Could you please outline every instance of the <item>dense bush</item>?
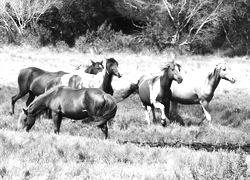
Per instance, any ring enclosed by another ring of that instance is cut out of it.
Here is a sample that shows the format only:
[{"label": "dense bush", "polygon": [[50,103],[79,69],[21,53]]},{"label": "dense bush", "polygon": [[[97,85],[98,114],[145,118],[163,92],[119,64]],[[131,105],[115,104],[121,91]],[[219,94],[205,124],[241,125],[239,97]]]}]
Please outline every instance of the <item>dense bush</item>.
[{"label": "dense bush", "polygon": [[[249,53],[250,45],[250,2],[243,0],[219,0],[221,1],[209,0],[204,1],[198,0],[161,0],[157,1],[151,0],[83,0],[68,0],[64,1],[60,0],[53,0],[44,2],[39,6],[35,6],[32,0],[24,0],[30,3],[23,3],[20,10],[9,0],[5,0],[1,5],[0,20],[0,28],[7,37],[0,40],[4,42],[19,44],[23,42],[22,38],[26,38],[26,32],[33,32],[34,38],[33,42],[38,41],[40,45],[45,46],[50,44],[57,45],[59,41],[63,41],[70,47],[76,46],[76,48],[85,51],[90,47],[94,47],[100,51],[119,51],[125,48],[137,52],[146,49],[161,52],[169,48],[175,48],[178,50],[183,50],[198,54],[212,53],[216,50],[221,49],[226,50],[226,55],[243,55]],[[43,7],[45,9],[29,15],[29,11],[26,10],[29,6],[33,8]],[[26,13],[18,13],[14,10],[19,10]]]},{"label": "dense bush", "polygon": [[95,53],[102,52],[114,52],[121,51],[127,49],[130,45],[131,40],[132,42],[132,37],[128,35],[124,35],[121,31],[117,32],[111,29],[111,24],[107,26],[107,23],[103,23],[102,25],[98,27],[96,31],[90,31],[88,30],[84,35],[79,37],[77,41],[76,40],[75,48],[83,52],[87,52],[89,49],[93,49],[97,52]]}]

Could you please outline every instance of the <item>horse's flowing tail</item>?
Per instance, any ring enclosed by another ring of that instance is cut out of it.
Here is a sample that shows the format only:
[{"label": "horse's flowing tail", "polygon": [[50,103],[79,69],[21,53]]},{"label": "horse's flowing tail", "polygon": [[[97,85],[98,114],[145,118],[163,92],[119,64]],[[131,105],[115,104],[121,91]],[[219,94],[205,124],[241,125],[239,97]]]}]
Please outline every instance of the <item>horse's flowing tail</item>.
[{"label": "horse's flowing tail", "polygon": [[99,125],[97,126],[101,126],[115,117],[117,110],[117,105],[115,101],[111,95],[107,94],[106,94],[103,96],[105,100],[105,103],[103,107],[100,112],[101,116],[98,116],[96,119],[97,122],[100,122],[98,123]]},{"label": "horse's flowing tail", "polygon": [[132,94],[138,93],[138,82],[137,84],[131,83],[128,89],[123,90],[120,94],[117,94],[113,96],[116,103],[118,103],[124,100],[130,96]]}]

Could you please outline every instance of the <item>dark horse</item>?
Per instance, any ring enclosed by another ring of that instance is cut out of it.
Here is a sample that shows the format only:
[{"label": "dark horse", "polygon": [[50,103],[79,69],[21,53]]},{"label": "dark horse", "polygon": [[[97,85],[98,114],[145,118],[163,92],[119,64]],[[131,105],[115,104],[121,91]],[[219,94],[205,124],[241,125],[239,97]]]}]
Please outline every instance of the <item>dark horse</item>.
[{"label": "dark horse", "polygon": [[96,125],[101,128],[107,139],[108,135],[108,131],[107,122],[114,118],[117,110],[117,106],[112,96],[106,93],[101,90],[96,88],[91,88],[75,89],[68,87],[62,86],[58,86],[49,90],[45,93],[41,95],[30,104],[27,108],[23,109],[23,112],[20,116],[18,122],[18,128],[26,128],[26,131],[29,131],[34,124],[36,119],[36,116],[48,109],[52,110],[52,115],[54,123],[54,132],[59,134],[62,118],[65,117],[77,120],[83,119],[87,117],[90,117],[92,123]]},{"label": "dark horse", "polygon": [[[29,92],[29,96],[26,102],[26,106],[27,106],[34,100],[36,96],[38,96],[42,94],[48,89],[48,85],[50,86],[54,86],[53,83],[58,81],[63,75],[67,74],[69,74],[63,71],[53,72],[46,71],[35,67],[27,67],[29,68],[22,69],[19,74],[18,77],[18,81],[19,93],[12,97],[12,112],[10,113],[14,114],[14,108],[16,101],[24,96]],[[103,67],[102,62],[95,62],[97,63],[92,62],[92,65],[88,67],[85,71],[89,72],[87,73],[97,74],[97,73],[102,71]]]},{"label": "dark horse", "polygon": [[149,111],[148,107],[151,107],[153,115],[153,119],[155,122],[155,118],[156,120],[154,109],[158,107],[161,111],[161,122],[164,127],[166,124],[166,119],[168,118],[169,114],[169,108],[171,95],[171,91],[170,88],[173,80],[178,81],[176,82],[181,83],[183,79],[181,75],[180,74],[180,65],[174,62],[174,61],[169,63],[162,69],[162,70],[161,74],[145,76],[145,75],[140,78],[138,85],[139,89],[138,88],[140,98],[145,109],[146,120],[150,126],[151,122],[149,116]]},{"label": "dark horse", "polygon": [[95,62],[91,60],[91,64],[92,63],[89,67],[86,68],[85,72],[89,74],[96,74],[100,72],[102,72],[103,68],[104,70],[103,61],[99,62]]},{"label": "dark horse", "polygon": [[26,102],[26,106],[28,106],[35,98],[35,96],[38,96],[44,93],[46,89],[48,83],[50,83],[56,78],[60,77],[65,74],[67,74],[67,73],[63,71],[53,72],[46,71],[35,67],[27,67],[29,68],[22,69],[19,74],[18,77],[18,83],[19,91],[16,95],[12,97],[12,112],[10,113],[14,114],[14,108],[16,101],[24,96],[29,92],[29,96]]}]

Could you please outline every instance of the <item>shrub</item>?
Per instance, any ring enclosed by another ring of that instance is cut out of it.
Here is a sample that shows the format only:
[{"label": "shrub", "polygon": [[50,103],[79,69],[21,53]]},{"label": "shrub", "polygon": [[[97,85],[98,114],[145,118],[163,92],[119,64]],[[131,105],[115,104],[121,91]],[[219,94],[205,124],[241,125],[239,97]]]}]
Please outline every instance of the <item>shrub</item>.
[{"label": "shrub", "polygon": [[90,48],[94,48],[97,52],[97,53],[104,52],[115,52],[123,50],[127,48],[129,48],[131,37],[125,35],[121,33],[123,32],[115,32],[115,31],[111,29],[111,24],[107,25],[106,21],[105,23],[98,27],[99,28],[95,31],[87,31],[85,35],[82,36],[76,41],[75,48],[83,52],[87,52]]}]

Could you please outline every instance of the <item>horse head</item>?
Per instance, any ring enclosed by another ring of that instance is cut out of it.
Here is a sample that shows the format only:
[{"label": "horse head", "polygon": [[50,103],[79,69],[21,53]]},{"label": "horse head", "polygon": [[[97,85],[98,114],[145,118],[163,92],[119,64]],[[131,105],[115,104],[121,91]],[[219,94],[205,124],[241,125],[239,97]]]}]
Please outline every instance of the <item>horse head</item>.
[{"label": "horse head", "polygon": [[173,61],[171,62],[166,65],[167,66],[163,68],[163,71],[168,73],[168,75],[170,78],[171,79],[177,81],[178,85],[179,84],[183,81],[183,79],[180,72],[181,70],[181,65]]},{"label": "horse head", "polygon": [[92,66],[91,64],[92,70],[92,74],[96,74],[103,71],[104,67],[103,65],[103,61],[99,62],[95,62],[91,60]]},{"label": "horse head", "polygon": [[218,63],[220,64],[216,65],[214,72],[218,74],[219,77],[226,80],[232,82],[230,83],[234,83],[236,82],[236,78],[235,77],[232,73],[230,68],[226,62],[222,63]]},{"label": "horse head", "polygon": [[108,60],[107,58],[106,66],[106,70],[108,74],[114,75],[118,77],[119,78],[122,76],[119,71],[118,69],[118,65],[119,65],[117,61],[113,58],[109,58]]},{"label": "horse head", "polygon": [[20,129],[24,129],[25,127],[27,132],[28,132],[34,124],[35,122],[35,116],[28,112],[28,106],[27,108],[23,108],[23,110],[19,117],[18,122],[17,128]]}]

